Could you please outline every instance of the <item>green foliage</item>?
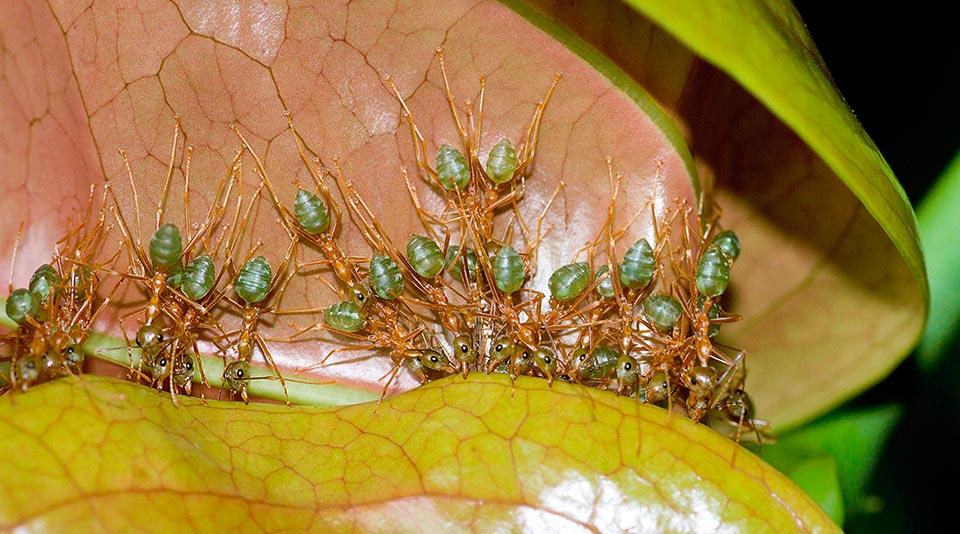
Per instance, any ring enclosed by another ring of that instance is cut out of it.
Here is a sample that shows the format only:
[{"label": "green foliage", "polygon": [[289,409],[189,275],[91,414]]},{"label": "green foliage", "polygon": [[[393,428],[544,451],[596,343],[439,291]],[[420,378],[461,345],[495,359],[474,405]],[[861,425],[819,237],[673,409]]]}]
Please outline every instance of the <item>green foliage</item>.
[{"label": "green foliage", "polygon": [[[888,405],[872,408],[848,411],[843,410],[800,428],[794,430],[779,438],[776,444],[762,448],[761,457],[789,476],[811,494],[825,510],[845,510],[850,514],[865,509],[866,489],[888,439],[903,414],[903,407],[896,405]],[[834,463],[837,469],[835,479],[838,485],[836,493],[843,496],[842,507],[833,503],[835,496],[830,480],[826,478],[811,486],[811,469],[829,470],[828,461]],[[831,511],[830,515],[836,519],[837,515]],[[795,471],[799,477],[794,478]]]},{"label": "green foliage", "polygon": [[960,274],[960,247],[958,243],[958,230],[960,223],[960,156],[959,153],[944,171],[934,185],[927,193],[918,207],[918,212],[921,242],[924,250],[931,291],[930,318],[917,351],[917,358],[922,370],[930,371],[942,357],[956,352],[948,350],[957,340],[957,321],[960,316]]}]

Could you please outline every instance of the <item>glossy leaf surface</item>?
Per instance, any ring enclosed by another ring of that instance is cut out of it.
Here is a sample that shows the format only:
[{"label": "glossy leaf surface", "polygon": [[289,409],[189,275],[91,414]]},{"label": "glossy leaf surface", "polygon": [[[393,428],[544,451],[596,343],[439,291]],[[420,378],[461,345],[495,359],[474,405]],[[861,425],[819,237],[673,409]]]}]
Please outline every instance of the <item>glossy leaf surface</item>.
[{"label": "glossy leaf surface", "polygon": [[515,529],[581,531],[659,530],[702,532],[706,530],[769,531],[836,531],[834,525],[804,493],[757,457],[702,426],[633,401],[574,386],[523,379],[514,391],[506,375],[447,379],[386,400],[374,416],[372,403],[332,409],[239,404],[185,399],[175,408],[164,393],[99,376],[54,381],[23,395],[0,399],[0,455],[7,459],[0,487],[0,525],[59,530],[283,530],[443,531]]}]

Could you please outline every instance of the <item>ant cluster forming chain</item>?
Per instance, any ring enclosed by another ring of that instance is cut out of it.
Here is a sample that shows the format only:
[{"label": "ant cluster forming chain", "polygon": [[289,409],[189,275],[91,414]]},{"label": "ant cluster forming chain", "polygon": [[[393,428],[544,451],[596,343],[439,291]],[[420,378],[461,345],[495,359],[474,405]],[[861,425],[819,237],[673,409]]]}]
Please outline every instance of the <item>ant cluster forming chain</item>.
[{"label": "ant cluster forming chain", "polygon": [[[610,195],[606,219],[595,238],[549,276],[549,295],[525,286],[535,271],[545,215],[564,183],[553,193],[534,226],[525,222],[518,208],[535,153],[542,115],[560,78],[559,74],[536,109],[524,139],[516,146],[506,137],[492,146],[483,165],[480,156],[484,83],[482,76],[476,115],[469,101],[462,121],[449,87],[441,51],[440,62],[446,93],[463,147],[439,146],[432,167],[426,142],[399,91],[387,77],[409,125],[421,177],[446,200],[439,213],[426,210],[406,172],[402,173],[424,231],[398,247],[335,160],[333,174],[309,156],[288,114],[289,127],[316,187],[299,187],[291,206],[281,201],[262,162],[236,127],[241,146],[218,186],[203,222],[182,228],[162,221],[164,202],[173,173],[179,123],[153,235],[145,247],[139,237],[139,205],[133,232],[108,180],[104,186],[98,214],[92,214],[94,187],[85,213],[55,248],[52,262],[36,269],[27,288],[10,289],[5,311],[17,327],[0,338],[9,353],[0,357],[0,389],[24,391],[40,382],[81,372],[90,329],[122,284],[137,284],[147,300],[120,320],[133,378],[169,391],[175,403],[178,392],[190,394],[193,382],[210,385],[201,365],[199,341],[210,342],[224,358],[223,385],[247,403],[253,356],[259,352],[274,373],[286,393],[286,382],[257,326],[261,315],[322,313],[323,321],[300,329],[291,339],[319,332],[342,343],[313,367],[321,366],[333,353],[362,350],[386,352],[393,362],[383,394],[404,367],[425,382],[449,375],[478,372],[541,377],[612,390],[736,432],[756,431],[766,423],[755,419],[745,388],[745,354],[713,341],[723,324],[741,319],[722,310],[720,301],[741,248],[736,234],[698,216],[685,201],[675,200],[655,227],[656,243],[640,238],[618,258],[615,246],[634,220],[616,229],[613,218],[621,181],[608,160]],[[234,260],[248,217],[265,192],[291,242],[276,273],[254,244],[242,260]],[[276,304],[293,275],[317,266],[332,279],[317,277],[340,296],[340,301],[321,310],[278,310]],[[373,251],[367,257],[348,255],[339,241],[344,212],[326,184],[332,180],[343,199],[349,216]],[[240,164],[242,154],[251,153],[260,184],[244,203]],[[104,259],[105,235],[115,227],[123,237],[117,252]],[[226,332],[219,320],[225,307],[242,317],[238,329]],[[297,262],[297,255],[306,251],[323,254],[320,260]],[[123,324],[140,317],[132,340]],[[103,297],[101,287],[108,278],[117,281]],[[114,267],[126,250],[124,270]],[[133,180],[126,154],[121,152],[132,185]]]}]

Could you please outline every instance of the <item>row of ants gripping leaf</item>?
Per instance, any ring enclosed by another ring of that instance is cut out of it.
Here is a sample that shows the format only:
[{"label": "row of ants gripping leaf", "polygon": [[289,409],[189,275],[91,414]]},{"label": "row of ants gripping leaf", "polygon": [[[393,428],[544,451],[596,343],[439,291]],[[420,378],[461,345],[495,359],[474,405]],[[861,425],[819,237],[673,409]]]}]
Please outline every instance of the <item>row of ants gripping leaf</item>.
[{"label": "row of ants gripping leaf", "polygon": [[[339,345],[294,374],[329,365],[332,355],[356,354],[361,358],[390,358],[390,372],[383,376],[382,400],[400,373],[409,372],[421,382],[474,373],[504,373],[514,381],[523,376],[599,388],[677,412],[734,436],[755,435],[759,441],[767,424],[756,418],[745,388],[746,354],[716,341],[722,325],[741,319],[723,308],[723,299],[741,246],[737,234],[721,228],[718,215],[705,220],[703,209],[679,198],[656,210],[652,199],[626,220],[617,220],[617,203],[625,193],[623,178],[607,159],[608,201],[603,222],[589,241],[550,274],[545,292],[532,287],[541,245],[551,237],[547,215],[566,186],[563,181],[545,198],[535,221],[521,211],[535,157],[542,119],[561,77],[558,73],[537,104],[522,140],[499,139],[482,154],[485,79],[481,77],[478,97],[461,110],[451,90],[442,50],[437,50],[442,80],[459,142],[431,149],[401,91],[389,76],[385,79],[409,128],[417,168],[398,170],[422,229],[397,242],[334,157],[330,169],[313,156],[288,113],[288,129],[311,183],[294,182],[294,198],[281,198],[276,180],[238,126],[231,126],[239,145],[199,220],[190,220],[189,147],[183,149],[183,223],[170,221],[165,204],[171,191],[181,127],[177,117],[172,151],[148,239],[142,236],[140,200],[126,152],[120,151],[134,201],[134,210],[122,210],[113,180],[92,188],[86,208],[54,247],[51,262],[38,266],[26,288],[9,287],[5,310],[12,328],[0,337],[0,389],[18,395],[42,382],[83,372],[87,339],[97,319],[123,289],[136,292],[136,304],[118,319],[129,378],[167,392],[175,405],[179,395],[204,395],[219,383],[219,396],[249,401],[251,380],[277,380],[288,405],[287,383],[304,380],[285,375],[270,351],[277,342],[305,343],[320,337]],[[294,277],[309,277],[338,295],[331,306],[283,309],[282,295]],[[264,257],[264,244],[250,235],[249,221],[262,212],[278,223],[287,237],[279,263]],[[654,239],[624,243],[632,225],[642,217],[652,220]],[[265,317],[297,328],[287,339],[268,338],[259,325]],[[369,250],[349,250],[340,234],[353,223]],[[244,159],[250,160],[259,185],[244,189]],[[429,209],[419,190],[431,190],[442,197],[441,207]],[[255,359],[271,372],[255,377]]]}]

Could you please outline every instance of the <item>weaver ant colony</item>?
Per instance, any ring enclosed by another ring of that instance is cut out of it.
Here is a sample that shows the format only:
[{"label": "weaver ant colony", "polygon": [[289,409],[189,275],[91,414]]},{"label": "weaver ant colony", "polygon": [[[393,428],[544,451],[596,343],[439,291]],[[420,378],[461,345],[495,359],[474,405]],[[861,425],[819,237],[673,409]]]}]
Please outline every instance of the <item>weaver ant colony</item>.
[{"label": "weaver ant colony", "polygon": [[[722,309],[722,299],[741,246],[735,233],[721,229],[717,218],[702,220],[703,208],[678,199],[657,212],[650,200],[626,222],[615,219],[623,179],[608,159],[609,201],[596,235],[551,274],[544,290],[532,288],[541,243],[549,238],[548,214],[565,186],[563,182],[542,203],[535,220],[521,210],[545,112],[561,75],[545,91],[521,140],[499,139],[483,155],[484,77],[476,100],[459,105],[450,88],[442,51],[438,50],[439,70],[460,146],[441,144],[430,158],[430,147],[400,89],[386,77],[412,138],[416,171],[399,170],[423,230],[396,242],[334,157],[332,170],[310,155],[289,114],[289,130],[312,184],[297,182],[294,198],[281,198],[270,171],[235,125],[239,146],[200,220],[189,219],[189,147],[182,156],[184,224],[163,219],[176,164],[180,125],[176,123],[173,148],[148,243],[142,241],[139,198],[126,154],[121,152],[136,208],[125,214],[113,183],[107,180],[96,212],[93,189],[88,208],[71,232],[57,243],[52,262],[37,269],[27,288],[10,289],[5,311],[15,326],[0,339],[7,349],[0,363],[3,388],[22,392],[45,380],[81,372],[82,346],[93,324],[121,285],[139,293],[140,304],[118,318],[132,377],[176,395],[196,393],[191,384],[218,384],[247,403],[251,378],[277,379],[288,403],[286,381],[270,351],[273,341],[258,331],[262,315],[290,318],[298,330],[287,341],[307,341],[320,336],[341,346],[321,355],[311,367],[325,366],[331,354],[357,352],[363,359],[381,353],[391,358],[392,371],[385,376],[381,398],[405,368],[423,383],[446,376],[485,372],[569,382],[605,389],[730,429],[759,433],[765,423],[755,419],[745,390],[745,353],[715,341],[721,326],[741,318]],[[339,300],[319,308],[283,309],[280,303],[289,280],[319,266],[329,276],[315,275]],[[278,263],[270,264],[255,241],[244,250],[240,244],[251,217],[262,211],[278,221],[289,240]],[[339,234],[350,220],[370,248],[357,254],[346,250]],[[653,238],[626,243],[630,228],[640,216],[653,222]],[[244,192],[242,160],[251,157],[260,186]],[[214,377],[205,371],[202,354],[214,353],[222,363]],[[429,210],[419,188],[442,198],[440,209]],[[261,358],[273,375],[253,377],[251,363]],[[112,229],[120,233],[119,242],[106,239]]]}]

